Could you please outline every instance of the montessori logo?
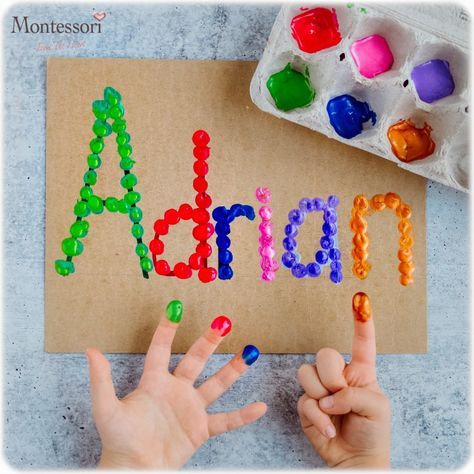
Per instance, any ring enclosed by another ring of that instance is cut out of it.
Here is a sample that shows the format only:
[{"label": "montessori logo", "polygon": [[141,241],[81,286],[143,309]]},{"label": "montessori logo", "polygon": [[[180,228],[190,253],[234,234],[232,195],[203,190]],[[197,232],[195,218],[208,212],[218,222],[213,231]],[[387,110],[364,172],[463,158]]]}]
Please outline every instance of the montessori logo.
[{"label": "montessori logo", "polygon": [[101,28],[102,24],[99,22],[105,17],[105,13],[96,14],[92,16],[99,21],[90,23],[84,22],[80,23],[76,22],[57,22],[52,20],[50,21],[31,21],[29,16],[13,16],[11,33],[40,34],[94,34],[98,34],[102,32]]}]

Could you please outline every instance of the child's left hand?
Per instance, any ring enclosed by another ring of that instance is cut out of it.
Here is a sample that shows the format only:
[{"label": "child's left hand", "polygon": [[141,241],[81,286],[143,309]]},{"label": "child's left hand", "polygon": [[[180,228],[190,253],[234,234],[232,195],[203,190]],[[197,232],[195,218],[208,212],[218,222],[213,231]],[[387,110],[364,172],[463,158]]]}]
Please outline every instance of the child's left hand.
[{"label": "child's left hand", "polygon": [[318,352],[315,365],[304,364],[299,370],[299,380],[305,392],[298,401],[298,411],[304,432],[315,449],[330,467],[389,469],[390,465],[391,410],[389,401],[378,385],[376,373],[376,346],[374,322],[370,314],[370,305],[368,297],[363,293],[358,293],[353,297],[354,329],[352,359],[350,363],[346,364],[341,354],[333,349],[325,348]]},{"label": "child's left hand", "polygon": [[162,318],[155,333],[146,356],[144,369],[138,388],[122,399],[117,399],[112,380],[110,364],[98,349],[89,349],[86,354],[89,362],[93,413],[102,444],[102,454],[98,467],[109,468],[177,468],[186,463],[197,449],[212,436],[218,435],[254,422],[266,413],[266,405],[259,401],[233,412],[212,414],[206,412],[207,407],[215,401],[235,382],[258,357],[258,350],[252,346],[248,346],[213,376],[195,389],[194,383],[203,369],[208,358],[215,350],[230,328],[230,320],[216,318],[209,329],[192,346],[171,375],[168,370],[172,342],[180,321],[180,315],[169,320]]}]

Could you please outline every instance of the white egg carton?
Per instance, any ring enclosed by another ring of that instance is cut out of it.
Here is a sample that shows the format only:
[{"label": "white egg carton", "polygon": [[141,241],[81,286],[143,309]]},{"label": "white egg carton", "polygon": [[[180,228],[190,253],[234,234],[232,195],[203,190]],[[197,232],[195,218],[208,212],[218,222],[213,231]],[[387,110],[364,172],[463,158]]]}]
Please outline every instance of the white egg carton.
[{"label": "white egg carton", "polygon": [[[396,163],[405,169],[463,191],[469,191],[469,65],[468,36],[470,20],[460,6],[453,5],[407,5],[394,6],[347,4],[321,4],[303,5],[307,8],[323,7],[336,10],[342,41],[337,45],[312,54],[301,51],[291,34],[290,25],[292,18],[302,12],[300,5],[294,3],[283,6],[277,17],[264,52],[251,81],[250,92],[253,102],[262,110],[312,129],[345,143],[366,150]],[[289,61],[293,68],[302,72],[308,66],[311,82],[316,92],[316,98],[310,106],[285,112],[276,107],[265,84],[269,76],[283,69]],[[432,128],[431,136],[436,145],[435,152],[425,159],[408,163],[400,162],[393,153],[386,135],[388,127],[402,119],[410,119],[420,128],[426,121]],[[325,106],[330,99],[343,94],[350,94],[359,100],[368,102],[377,115],[377,122],[373,127],[367,122],[362,133],[351,139],[345,139],[336,134],[329,121]],[[453,94],[430,104],[420,101],[410,77],[412,67],[432,59],[448,60],[455,85]],[[387,40],[394,57],[394,63],[390,70],[371,79],[361,76],[348,49],[354,41],[377,33]]]}]

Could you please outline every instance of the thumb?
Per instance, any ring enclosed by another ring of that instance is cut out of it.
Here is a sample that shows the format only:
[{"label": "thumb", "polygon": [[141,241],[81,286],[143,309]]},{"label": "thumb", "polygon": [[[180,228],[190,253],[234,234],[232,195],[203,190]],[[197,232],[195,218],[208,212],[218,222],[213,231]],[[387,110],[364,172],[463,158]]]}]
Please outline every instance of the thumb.
[{"label": "thumb", "polygon": [[117,407],[119,402],[116,396],[113,384],[110,363],[99,350],[93,348],[86,350],[86,354],[89,365],[90,381],[90,387],[94,418],[99,418],[103,419],[111,416]]},{"label": "thumb", "polygon": [[352,412],[368,418],[377,418],[390,412],[389,403],[388,399],[380,392],[376,392],[367,388],[353,387],[347,387],[337,392],[332,395],[319,400],[319,405],[322,411],[330,415],[343,415]]}]

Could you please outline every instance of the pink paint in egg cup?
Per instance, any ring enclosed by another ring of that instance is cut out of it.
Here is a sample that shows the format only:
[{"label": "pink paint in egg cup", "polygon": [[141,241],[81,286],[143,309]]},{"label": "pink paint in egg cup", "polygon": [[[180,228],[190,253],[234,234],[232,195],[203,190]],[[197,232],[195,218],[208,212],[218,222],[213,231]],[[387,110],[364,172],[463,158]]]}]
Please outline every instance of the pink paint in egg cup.
[{"label": "pink paint in egg cup", "polygon": [[353,42],[350,48],[350,51],[354,61],[361,75],[367,78],[372,78],[387,71],[392,67],[394,59],[390,48],[385,38],[377,34],[365,37]]}]

